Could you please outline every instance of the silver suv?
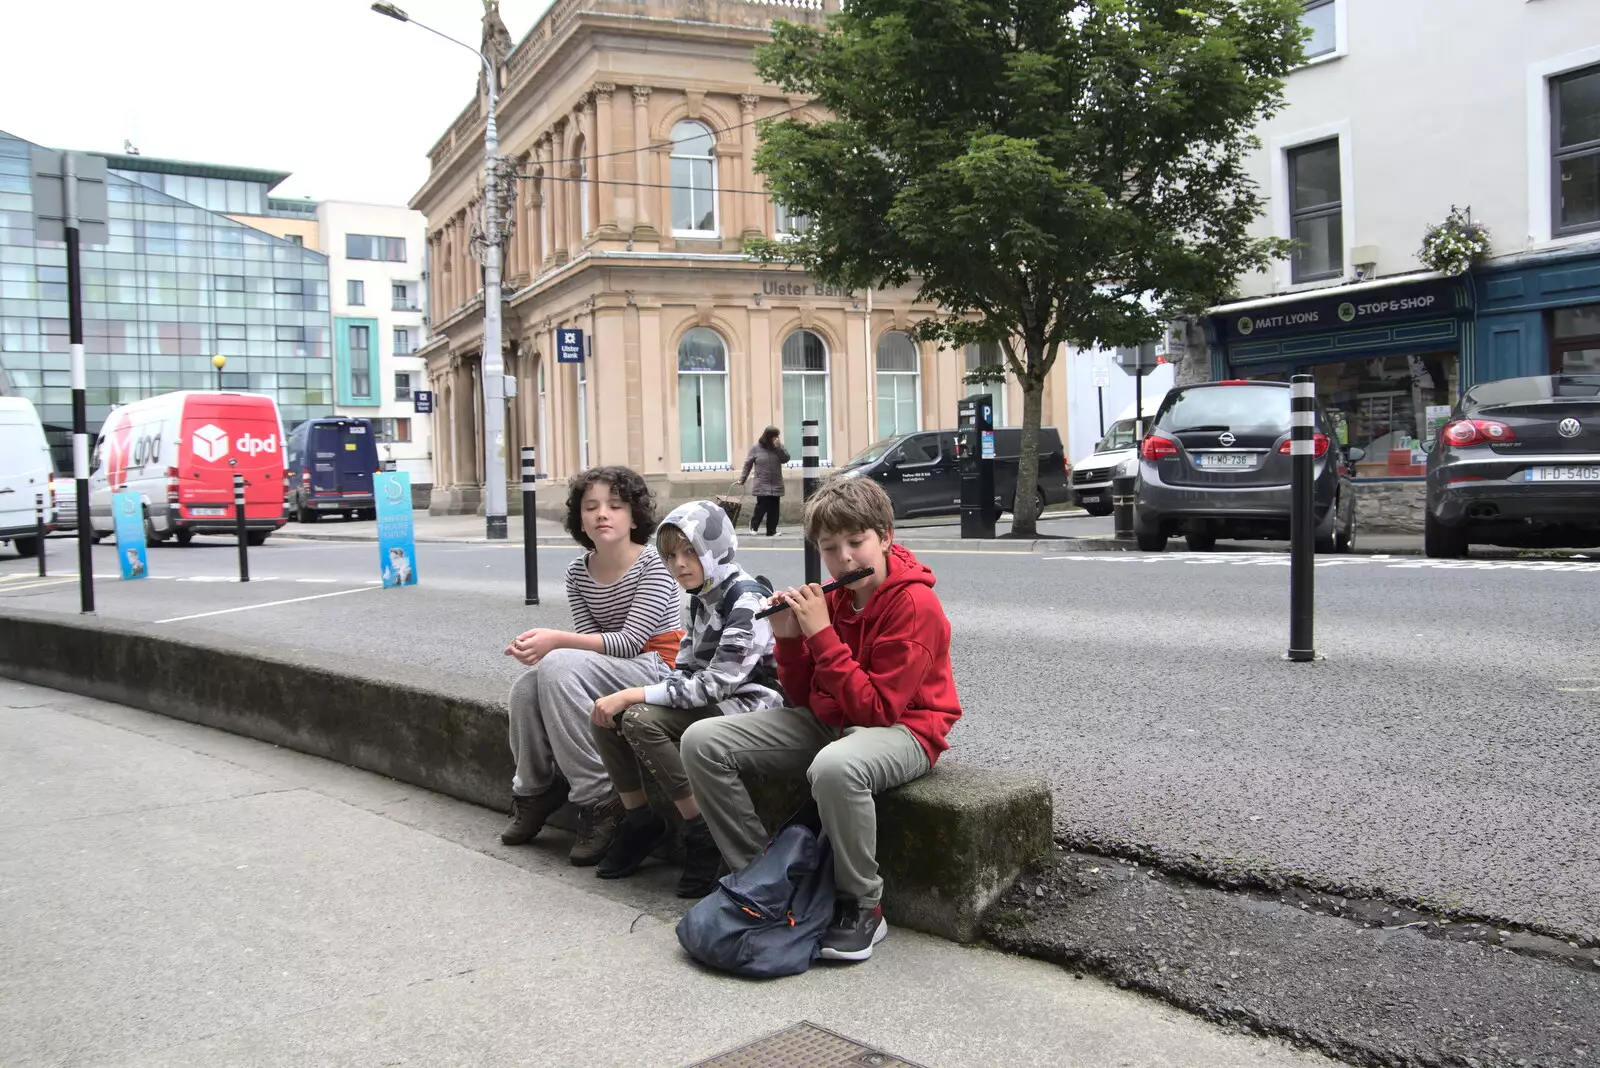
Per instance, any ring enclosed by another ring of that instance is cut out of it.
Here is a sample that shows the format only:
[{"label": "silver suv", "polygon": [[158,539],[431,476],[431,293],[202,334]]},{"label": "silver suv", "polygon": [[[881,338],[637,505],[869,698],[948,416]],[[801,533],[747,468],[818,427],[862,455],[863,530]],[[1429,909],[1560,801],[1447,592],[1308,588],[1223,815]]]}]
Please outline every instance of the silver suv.
[{"label": "silver suv", "polygon": [[[1278,382],[1237,380],[1174,388],[1167,394],[1140,446],[1134,532],[1141,551],[1164,551],[1169,537],[1182,532],[1193,551],[1210,551],[1218,539],[1287,539],[1289,534],[1292,470],[1290,452],[1290,385]],[[1355,494],[1348,467],[1364,455],[1361,449],[1342,450],[1333,445],[1328,418],[1317,406],[1315,478],[1316,551],[1349,552],[1355,536]]]}]

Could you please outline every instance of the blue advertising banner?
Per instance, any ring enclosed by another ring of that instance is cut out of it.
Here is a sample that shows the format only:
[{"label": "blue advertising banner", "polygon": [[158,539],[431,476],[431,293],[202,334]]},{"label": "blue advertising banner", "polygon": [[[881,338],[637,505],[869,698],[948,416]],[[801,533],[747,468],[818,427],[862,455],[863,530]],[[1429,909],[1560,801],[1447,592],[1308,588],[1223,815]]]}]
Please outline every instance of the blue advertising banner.
[{"label": "blue advertising banner", "polygon": [[409,473],[382,472],[372,475],[377,515],[377,533],[382,581],[385,588],[417,584],[412,498]]},{"label": "blue advertising banner", "polygon": [[141,494],[134,492],[123,492],[112,495],[114,532],[121,575],[124,580],[148,577],[146,535]]},{"label": "blue advertising banner", "polygon": [[557,363],[582,363],[584,358],[584,337],[582,329],[570,328],[557,328]]}]

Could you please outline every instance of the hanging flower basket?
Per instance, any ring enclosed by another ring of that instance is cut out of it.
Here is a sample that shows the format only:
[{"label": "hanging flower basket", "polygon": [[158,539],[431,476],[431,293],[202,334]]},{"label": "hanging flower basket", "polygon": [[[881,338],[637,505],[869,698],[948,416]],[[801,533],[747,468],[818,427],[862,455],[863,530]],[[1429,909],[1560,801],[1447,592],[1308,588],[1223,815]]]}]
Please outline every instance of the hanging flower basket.
[{"label": "hanging flower basket", "polygon": [[1489,231],[1484,225],[1471,219],[1469,209],[1458,209],[1453,206],[1446,219],[1429,227],[1425,234],[1419,254],[1420,261],[1429,268],[1447,276],[1460,276],[1489,254],[1491,246]]}]

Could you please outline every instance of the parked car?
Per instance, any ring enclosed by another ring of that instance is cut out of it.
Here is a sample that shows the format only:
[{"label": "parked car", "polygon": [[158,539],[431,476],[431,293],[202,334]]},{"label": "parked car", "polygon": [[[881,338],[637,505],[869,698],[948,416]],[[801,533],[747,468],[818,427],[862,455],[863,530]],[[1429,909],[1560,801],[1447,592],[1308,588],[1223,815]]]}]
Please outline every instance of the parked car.
[{"label": "parked car", "polygon": [[331,417],[302,421],[289,435],[285,507],[301,523],[317,522],[324,514],[343,513],[359,518],[375,518],[373,474],[380,469],[374,430],[370,420],[356,417]]},{"label": "parked car", "polygon": [[24,397],[0,396],[0,541],[9,541],[20,556],[34,557],[39,549],[37,536],[39,495],[44,494],[46,532],[54,528],[55,508],[50,489],[53,463],[40,417],[31,402]]},{"label": "parked car", "polygon": [[89,484],[92,531],[96,541],[113,533],[112,496],[122,491],[141,495],[147,540],[154,545],[175,537],[180,545],[187,545],[197,533],[235,534],[234,473],[245,478],[246,541],[258,546],[284,524],[284,441],[277,406],[271,396],[234,392],[178,391],[142,399],[111,411],[97,441]]},{"label": "parked car", "polygon": [[[955,430],[917,432],[885,439],[855,455],[840,468],[880,482],[894,504],[896,518],[960,514],[961,477],[956,456],[956,434]],[[1072,495],[1067,463],[1059,432],[1053,427],[1040,427],[1039,472],[1035,493],[1042,507],[1071,502]],[[995,433],[995,515],[1014,511],[1021,428],[996,428]]]},{"label": "parked car", "polygon": [[[1168,393],[1140,447],[1134,533],[1141,551],[1162,551],[1170,537],[1183,532],[1190,550],[1209,551],[1217,540],[1285,539],[1289,536],[1292,466],[1290,453],[1291,389],[1287,383],[1250,380],[1236,380],[1174,388]],[[1359,449],[1334,448],[1330,419],[1318,404],[1315,428],[1315,507],[1317,552],[1349,552],[1355,542],[1355,495],[1349,467],[1365,454]]]},{"label": "parked car", "polygon": [[1600,544],[1600,375],[1544,375],[1501,380],[1472,387],[1463,396],[1428,456],[1424,551],[1431,557],[1461,557],[1475,544],[1533,547],[1591,547]]},{"label": "parked car", "polygon": [[55,531],[75,531],[77,527],[77,482],[71,475],[52,476],[50,485],[56,509]]},{"label": "parked car", "polygon": [[1073,463],[1071,477],[1074,501],[1093,516],[1106,516],[1112,513],[1112,491],[1111,482],[1119,468],[1126,462],[1136,458],[1135,436],[1136,426],[1134,418],[1115,421],[1090,455]]}]

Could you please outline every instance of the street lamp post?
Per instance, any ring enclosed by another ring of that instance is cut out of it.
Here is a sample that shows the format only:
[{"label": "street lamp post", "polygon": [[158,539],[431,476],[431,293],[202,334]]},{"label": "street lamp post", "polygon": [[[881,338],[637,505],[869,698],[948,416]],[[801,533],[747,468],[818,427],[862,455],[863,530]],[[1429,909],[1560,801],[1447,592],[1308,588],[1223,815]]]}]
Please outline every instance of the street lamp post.
[{"label": "street lamp post", "polygon": [[497,76],[494,66],[480,50],[416,21],[390,2],[371,3],[372,10],[398,21],[410,23],[472,52],[484,65],[489,96],[484,149],[485,218],[483,343],[482,362],[485,476],[484,499],[487,539],[504,540],[508,538],[505,439],[505,382],[502,346],[501,269],[499,202],[496,168],[498,154],[497,113]]},{"label": "street lamp post", "polygon": [[223,370],[227,361],[225,356],[221,354],[217,354],[212,357],[211,362],[216,370],[217,382],[217,390],[220,392],[223,388],[223,379],[222,381]]}]

